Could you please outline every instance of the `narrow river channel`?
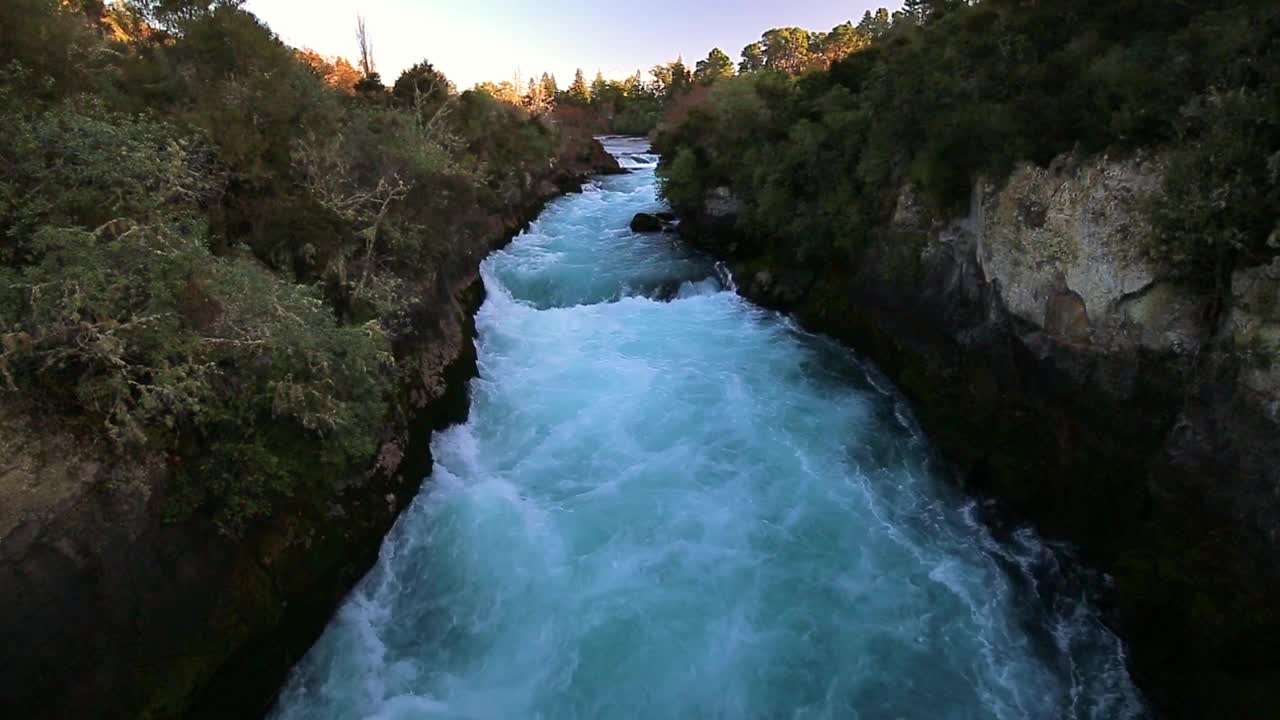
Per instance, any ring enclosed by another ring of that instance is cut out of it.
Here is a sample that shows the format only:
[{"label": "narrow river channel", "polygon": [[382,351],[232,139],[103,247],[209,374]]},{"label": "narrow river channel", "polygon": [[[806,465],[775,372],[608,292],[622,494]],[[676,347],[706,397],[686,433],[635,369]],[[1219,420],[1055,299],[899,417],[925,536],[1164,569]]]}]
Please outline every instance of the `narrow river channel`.
[{"label": "narrow river channel", "polygon": [[1146,713],[1126,671],[1123,646],[1101,623],[1083,588],[1059,571],[1062,555],[1028,530],[994,533],[981,522],[981,507],[950,484],[905,403],[885,379],[853,354],[743,300],[724,286],[713,263],[666,234],[636,235],[626,228],[634,212],[662,210],[645,142],[612,138],[606,144],[633,173],[596,180],[583,193],[555,200],[529,230],[486,260],[482,270],[488,296],[478,315],[480,377],[471,384],[471,420],[435,436],[433,474],[385,542],[379,562],[347,600],[283,691],[273,717],[285,720],[336,718],[864,718],[1132,718]]}]

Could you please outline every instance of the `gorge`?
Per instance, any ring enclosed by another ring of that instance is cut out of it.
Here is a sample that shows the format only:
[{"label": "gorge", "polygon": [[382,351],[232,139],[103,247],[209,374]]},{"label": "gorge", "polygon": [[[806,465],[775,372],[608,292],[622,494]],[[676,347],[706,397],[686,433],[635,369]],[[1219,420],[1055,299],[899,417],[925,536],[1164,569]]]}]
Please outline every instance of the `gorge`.
[{"label": "gorge", "polygon": [[1089,595],[1100,579],[1083,576],[1066,548],[1047,545],[1029,528],[989,529],[982,505],[954,490],[907,403],[873,366],[830,341],[804,332],[780,315],[754,307],[726,288],[711,262],[666,234],[636,235],[625,228],[635,212],[660,210],[647,141],[607,139],[632,174],[597,180],[584,193],[555,201],[527,231],[483,264],[487,298],[477,317],[480,378],[472,382],[471,420],[436,436],[432,476],[384,543],[378,564],[352,593],[282,694],[274,718],[415,717],[939,717],[983,717],[1142,718],[1145,705],[1128,677],[1123,646],[1101,621]]},{"label": "gorge", "polygon": [[557,13],[540,3],[302,3],[277,0],[5,0],[0,7],[0,718],[433,718],[1270,718],[1280,716],[1280,8],[1274,0],[905,0],[887,9],[833,1],[653,4],[654,22],[619,22],[624,10],[600,0]]}]

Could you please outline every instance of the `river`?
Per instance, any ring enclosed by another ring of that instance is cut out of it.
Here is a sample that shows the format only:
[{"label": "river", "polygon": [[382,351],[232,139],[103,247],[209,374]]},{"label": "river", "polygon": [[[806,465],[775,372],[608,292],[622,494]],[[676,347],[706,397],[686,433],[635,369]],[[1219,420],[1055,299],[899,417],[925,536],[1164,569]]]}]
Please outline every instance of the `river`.
[{"label": "river", "polygon": [[783,316],[757,308],[730,291],[713,263],[667,235],[635,235],[626,228],[634,212],[660,210],[653,164],[644,142],[610,137],[605,144],[633,172],[604,178],[552,203],[532,226],[481,267],[488,297],[477,315],[479,378],[472,382],[470,421],[435,435],[433,473],[385,541],[379,560],[292,675],[272,715],[279,720],[338,718],[864,718],[1131,718],[1144,716],[1144,705],[1127,672],[1123,645],[1101,622],[1084,582],[1067,569],[1069,550],[1048,545],[1029,529],[989,530],[983,505],[957,490],[914,421],[909,406],[877,370],[831,341],[805,333]]}]

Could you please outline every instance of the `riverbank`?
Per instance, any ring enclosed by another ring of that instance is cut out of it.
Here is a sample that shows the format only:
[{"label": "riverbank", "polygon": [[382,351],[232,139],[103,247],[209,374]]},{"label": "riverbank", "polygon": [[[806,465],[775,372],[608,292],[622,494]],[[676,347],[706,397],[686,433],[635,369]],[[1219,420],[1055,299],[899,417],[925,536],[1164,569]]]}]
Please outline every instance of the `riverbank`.
[{"label": "riverbank", "polygon": [[752,252],[739,231],[740,205],[729,188],[716,189],[681,224],[682,236],[729,262],[742,294],[757,303],[789,312],[806,328],[831,335],[870,358],[911,398],[930,437],[961,470],[966,488],[996,499],[1009,511],[1080,547],[1086,561],[1111,574],[1110,618],[1131,646],[1135,677],[1161,711],[1171,717],[1262,716],[1279,708],[1276,656],[1280,631],[1273,609],[1280,601],[1280,573],[1275,562],[1278,405],[1274,370],[1264,361],[1280,292],[1275,266],[1236,272],[1230,306],[1211,313],[1211,299],[1134,253],[1144,229],[1136,202],[1153,184],[1153,163],[1102,158],[1080,163],[1063,158],[1048,171],[1024,166],[1000,186],[978,185],[966,217],[940,219],[927,213],[906,187],[898,197],[892,225],[848,264],[816,266]]},{"label": "riverbank", "polygon": [[466,383],[475,373],[473,313],[484,298],[477,267],[489,251],[506,243],[554,197],[577,190],[593,174],[622,171],[593,139],[568,148],[538,177],[526,177],[522,191],[510,196],[503,210],[420,285],[419,302],[406,312],[411,331],[399,333],[395,353],[400,366],[414,369],[400,377],[392,411],[379,431],[381,449],[367,466],[350,468],[346,480],[330,498],[307,497],[283,507],[240,539],[228,539],[203,516],[176,523],[165,517],[165,498],[175,467],[163,457],[140,457],[127,467],[111,461],[93,441],[56,422],[5,407],[3,440],[7,458],[0,493],[4,524],[0,531],[0,604],[7,616],[0,630],[0,674],[4,709],[16,717],[246,717],[264,713],[286,673],[316,637],[343,596],[373,563],[384,535],[413,496],[430,466],[429,440],[431,432],[466,417]]}]

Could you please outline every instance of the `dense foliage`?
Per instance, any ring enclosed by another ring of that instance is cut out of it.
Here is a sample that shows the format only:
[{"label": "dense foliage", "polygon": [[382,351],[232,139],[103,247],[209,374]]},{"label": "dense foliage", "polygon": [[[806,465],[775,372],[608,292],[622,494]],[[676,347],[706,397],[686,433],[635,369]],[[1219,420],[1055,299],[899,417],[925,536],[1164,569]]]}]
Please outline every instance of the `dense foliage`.
[{"label": "dense foliage", "polygon": [[[681,58],[652,67],[646,75],[639,71],[624,80],[606,80],[600,72],[588,86],[582,69],[577,70],[573,81],[566,90],[559,90],[554,76],[543,74],[540,80],[531,79],[522,95],[520,82],[484,83],[484,89],[494,95],[534,110],[555,106],[577,108],[595,131],[646,136],[654,130],[665,113],[682,103],[688,94],[735,75],[735,64],[721,48],[714,48],[691,68]],[[867,13],[860,24],[844,23],[825,33],[792,28],[770,31],[742,51],[743,60],[738,69],[744,73],[765,69],[793,72],[825,68],[865,46],[889,24],[889,12],[882,10],[875,14]]]},{"label": "dense foliage", "polygon": [[[1062,153],[1133,152],[1152,147],[1167,159],[1164,187],[1149,204],[1156,231],[1152,252],[1183,268],[1191,277],[1219,287],[1234,267],[1266,261],[1280,252],[1276,210],[1280,205],[1280,8],[1263,0],[1209,0],[1185,4],[1148,0],[1096,0],[1028,3],[1017,0],[918,0],[891,18],[883,11],[816,39],[793,27],[772,31],[743,51],[742,74],[673,106],[657,135],[666,195],[678,209],[695,210],[710,189],[729,185],[744,204],[742,229],[772,252],[803,261],[850,262],[867,240],[885,234],[899,188],[909,182],[939,215],[963,211],[978,177],[1000,181],[1017,161],[1046,164]],[[843,58],[826,63],[823,47],[840,46]]]},{"label": "dense foliage", "polygon": [[410,68],[390,91],[375,77],[371,56],[352,63],[289,48],[235,1],[166,0],[105,5],[91,0],[14,0],[0,4],[0,238],[0,389],[6,401],[73,418],[117,456],[166,456],[174,470],[166,508],[176,518],[204,512],[227,534],[241,533],[283,501],[323,503],[345,476],[373,458],[402,373],[393,352],[412,328],[403,318],[459,254],[556,162],[566,143],[551,122],[480,92],[458,94],[427,61]]}]

